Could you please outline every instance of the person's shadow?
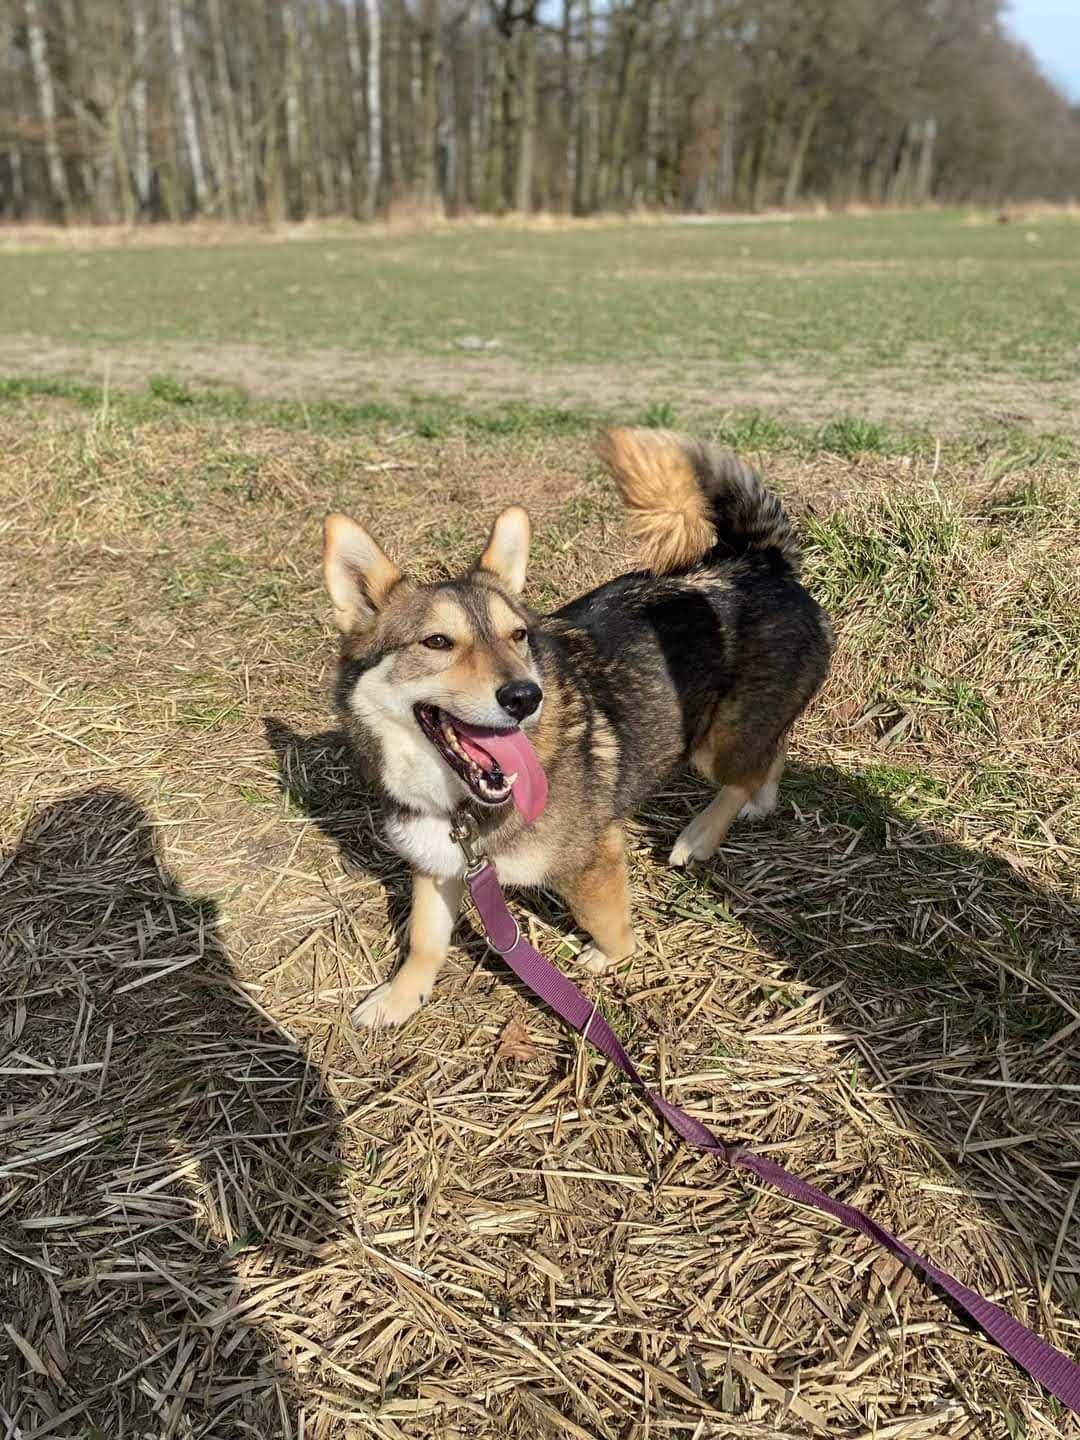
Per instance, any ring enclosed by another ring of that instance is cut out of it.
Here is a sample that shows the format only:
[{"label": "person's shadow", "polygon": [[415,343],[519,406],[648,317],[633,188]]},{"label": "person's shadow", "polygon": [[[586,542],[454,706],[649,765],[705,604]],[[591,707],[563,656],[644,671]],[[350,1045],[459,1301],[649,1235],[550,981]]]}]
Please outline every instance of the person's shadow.
[{"label": "person's shadow", "polygon": [[0,863],[0,1083],[0,1315],[0,1402],[20,1434],[72,1412],[61,1433],[115,1436],[133,1434],[292,1435],[309,1350],[289,1326],[289,1296],[347,1228],[338,1151],[339,1110],[311,1057],[247,997],[218,936],[214,901],[185,893],[161,860],[153,826],[141,805],[121,791],[96,788],[52,804],[31,817],[16,848]]},{"label": "person's shadow", "polygon": [[[667,885],[675,923],[696,894],[723,899],[723,912],[746,927],[771,960],[758,988],[738,979],[723,999],[733,1016],[772,1004],[780,1030],[786,1014],[813,992],[825,990],[828,1024],[851,1034],[876,1089],[886,1096],[902,1131],[936,1151],[1020,1250],[1038,1257],[1021,1278],[1067,1305],[1075,1303],[1080,1203],[1070,1212],[1080,1180],[1080,1113],[1075,1092],[1080,1054],[1076,956],[1080,951],[1080,922],[1066,900],[1000,861],[967,849],[913,815],[918,802],[934,795],[934,783],[913,776],[908,804],[887,797],[905,789],[901,772],[871,767],[847,773],[831,766],[793,763],[784,775],[778,812],[765,824],[738,824],[715,859],[688,872],[670,872],[665,862],[673,837],[708,794],[697,781],[678,782],[639,816],[667,878],[653,893],[653,905]],[[338,844],[346,866],[363,869],[386,882],[395,918],[407,908],[407,876],[401,863],[371,841],[375,802],[350,765],[345,737],[335,729],[304,737],[279,720],[268,720],[265,726],[286,794]],[[555,926],[574,928],[556,901],[543,894],[527,902]],[[754,1134],[722,1136],[755,1146]],[[1057,1268],[1048,1274],[1044,1261],[1057,1251]],[[785,992],[784,976],[799,983],[794,994]]]}]

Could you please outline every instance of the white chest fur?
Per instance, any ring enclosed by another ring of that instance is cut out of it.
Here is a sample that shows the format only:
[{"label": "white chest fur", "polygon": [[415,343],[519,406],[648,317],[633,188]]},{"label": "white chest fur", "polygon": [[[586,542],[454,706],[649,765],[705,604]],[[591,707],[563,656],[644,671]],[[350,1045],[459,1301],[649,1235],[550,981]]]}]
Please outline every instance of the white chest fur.
[{"label": "white chest fur", "polygon": [[386,836],[396,852],[418,870],[435,877],[446,878],[464,874],[464,859],[460,849],[450,836],[450,822],[448,816],[423,815],[395,813],[388,817],[386,824]]},{"label": "white chest fur", "polygon": [[[386,835],[394,850],[418,870],[441,879],[464,874],[464,860],[458,845],[449,837],[450,822],[448,817],[440,816],[394,813],[386,821]],[[511,886],[534,887],[544,884],[548,870],[546,846],[535,843],[518,844],[511,853],[499,857],[496,862],[497,873],[502,882]]]}]

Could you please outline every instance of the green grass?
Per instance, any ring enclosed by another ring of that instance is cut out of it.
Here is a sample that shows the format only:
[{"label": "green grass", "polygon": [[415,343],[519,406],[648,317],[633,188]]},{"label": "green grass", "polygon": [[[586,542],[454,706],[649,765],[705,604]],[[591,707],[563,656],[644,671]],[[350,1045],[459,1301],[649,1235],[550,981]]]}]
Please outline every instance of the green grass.
[{"label": "green grass", "polygon": [[688,356],[711,357],[728,365],[813,355],[834,364],[853,354],[892,364],[901,349],[937,337],[932,349],[965,372],[1005,363],[1042,378],[1070,378],[1077,338],[1068,302],[1080,295],[1076,226],[1044,221],[1035,226],[967,226],[959,213],[933,213],[741,226],[660,226],[537,233],[466,229],[408,236],[339,238],[290,244],[20,253],[0,257],[7,327],[75,343],[181,341],[210,345],[231,342],[439,354],[466,332],[499,339],[503,352],[534,362],[681,362]]},{"label": "green grass", "polygon": [[[388,427],[433,442],[457,433],[476,439],[491,437],[586,436],[605,424],[630,422],[656,428],[691,429],[715,442],[749,454],[776,452],[856,458],[860,455],[932,455],[940,442],[928,431],[887,425],[854,416],[839,416],[815,427],[762,411],[683,414],[665,400],[630,415],[614,406],[574,407],[510,400],[476,410],[446,396],[423,394],[399,401],[259,400],[237,390],[195,386],[172,374],[156,373],[138,390],[115,392],[96,384],[42,376],[0,376],[0,407],[11,408],[41,400],[61,399],[94,413],[103,428],[107,422],[125,427],[171,418],[180,423],[247,421],[282,431],[332,435],[367,435]],[[1049,460],[1072,456],[1076,445],[1068,435],[1045,439],[1033,446],[1027,430],[1003,425],[988,433],[955,435],[946,445],[949,455],[965,454],[985,464],[987,475],[1017,474],[1017,483],[994,503],[1003,516],[1038,504],[1037,488],[1026,472]],[[237,474],[237,457],[230,454],[222,482],[233,488],[258,485],[258,477]]]},{"label": "green grass", "polygon": [[[816,577],[822,602],[832,611],[862,606],[881,623],[914,627],[926,622],[952,593],[951,579],[955,563],[970,561],[961,544],[961,523],[954,506],[931,493],[923,498],[897,501],[885,497],[875,508],[870,524],[865,513],[838,512],[825,518],[810,516],[808,562]],[[972,547],[987,543],[975,532],[969,537]]]},{"label": "green grass", "polygon": [[[1068,396],[1080,354],[1075,318],[1080,301],[1080,226],[1053,216],[1011,226],[977,223],[957,212],[730,225],[633,225],[543,232],[470,227],[403,235],[346,235],[290,243],[13,252],[0,256],[5,331],[26,351],[61,346],[123,356],[128,347],[178,346],[192,372],[219,346],[288,357],[329,351],[387,364],[365,388],[401,399],[411,382],[394,368],[409,357],[437,371],[431,389],[455,397],[472,394],[478,364],[506,375],[505,394],[534,388],[601,409],[625,407],[628,382],[647,385],[658,398],[645,402],[651,424],[701,413],[711,392],[721,410],[726,386],[760,384],[766,394],[782,381],[789,408],[833,427],[830,448],[879,449],[875,428],[831,420],[837,414],[916,414],[924,397],[938,420],[948,421],[951,395],[982,387],[987,417],[1033,414],[1040,430],[1076,423]],[[481,358],[458,349],[455,342],[470,333],[499,342]],[[185,405],[184,387],[160,378],[152,382],[159,399]],[[307,388],[334,389],[335,361],[327,355],[324,374]]]}]

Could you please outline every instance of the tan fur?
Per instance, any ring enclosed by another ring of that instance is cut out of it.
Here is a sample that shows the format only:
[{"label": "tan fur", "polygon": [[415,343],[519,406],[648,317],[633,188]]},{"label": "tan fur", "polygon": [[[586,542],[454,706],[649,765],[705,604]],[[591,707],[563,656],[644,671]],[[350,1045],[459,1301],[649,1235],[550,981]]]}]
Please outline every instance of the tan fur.
[{"label": "tan fur", "polygon": [[720,783],[721,789],[708,806],[686,825],[677,838],[669,857],[671,865],[683,866],[692,860],[707,860],[723,842],[733,821],[745,808],[748,814],[761,816],[770,813],[775,804],[776,789],[786,761],[787,735],[762,747],[757,738],[750,741],[731,725],[730,721],[722,718],[713,725],[704,741],[692,754],[692,763],[705,777]]},{"label": "tan fur", "polygon": [[732,823],[744,805],[748,803],[753,792],[748,783],[725,785],[705,809],[686,825],[678,837],[668,860],[675,867],[685,866],[690,860],[705,860],[711,857],[725,838]]},{"label": "tan fur", "polygon": [[759,716],[743,713],[743,707],[735,700],[721,702],[707,732],[691,752],[690,762],[702,777],[719,785],[736,785],[749,786],[752,793],[768,779],[777,753],[786,754],[786,736],[777,737],[762,729]]},{"label": "tan fur", "polygon": [[377,1028],[404,1023],[426,1002],[447,955],[455,921],[459,912],[464,891],[464,882],[461,878],[437,879],[414,871],[409,929],[409,951],[405,961],[392,979],[369,993],[353,1013],[354,1023],[365,1028]]},{"label": "tan fur", "polygon": [[636,946],[631,921],[630,893],[623,830],[613,823],[598,837],[594,854],[588,866],[558,887],[578,925],[592,937],[595,943],[583,953],[582,960],[591,971],[598,972],[632,957]]},{"label": "tan fur", "polygon": [[645,565],[655,573],[672,573],[701,559],[715,543],[718,537],[683,441],[671,432],[617,427],[602,434],[598,447],[599,456],[609,468],[629,513],[629,527],[641,546]]},{"label": "tan fur", "polygon": [[479,561],[479,568],[493,575],[513,594],[519,594],[524,587],[531,536],[531,523],[527,513],[521,506],[510,506],[499,515],[493,525],[487,545]]},{"label": "tan fur", "polygon": [[323,568],[325,583],[333,604],[335,620],[339,630],[346,635],[364,633],[372,627],[390,592],[402,577],[400,571],[364,528],[348,517],[340,513],[326,516],[323,531]]}]

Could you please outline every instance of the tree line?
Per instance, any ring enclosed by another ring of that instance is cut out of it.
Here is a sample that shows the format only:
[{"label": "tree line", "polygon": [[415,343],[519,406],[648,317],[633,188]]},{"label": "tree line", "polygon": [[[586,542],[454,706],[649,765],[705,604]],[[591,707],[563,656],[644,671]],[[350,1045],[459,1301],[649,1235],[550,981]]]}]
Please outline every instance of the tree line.
[{"label": "tree line", "polygon": [[1003,0],[0,0],[0,218],[128,222],[196,217],[274,221],[346,214],[365,219],[403,210],[451,214],[550,211],[582,215],[638,208],[704,212],[720,208],[1065,199],[1080,193],[1080,108],[1070,106],[1003,26]]}]

